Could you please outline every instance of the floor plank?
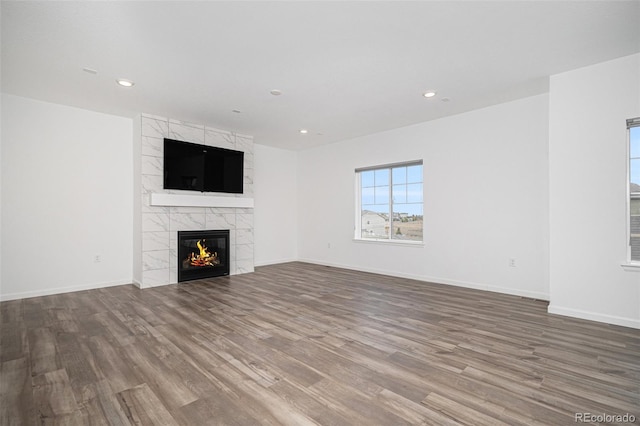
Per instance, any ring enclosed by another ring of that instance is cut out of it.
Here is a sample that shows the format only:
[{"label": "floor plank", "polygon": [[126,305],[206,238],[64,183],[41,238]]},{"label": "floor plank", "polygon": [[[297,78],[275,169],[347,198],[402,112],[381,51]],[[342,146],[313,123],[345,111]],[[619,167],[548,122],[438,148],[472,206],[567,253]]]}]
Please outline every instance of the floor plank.
[{"label": "floor plank", "polygon": [[0,424],[7,425],[401,425],[552,425],[575,424],[575,413],[633,415],[640,425],[640,330],[551,315],[544,301],[295,262],[257,268],[255,273],[201,280],[144,290],[128,285],[0,303]]}]

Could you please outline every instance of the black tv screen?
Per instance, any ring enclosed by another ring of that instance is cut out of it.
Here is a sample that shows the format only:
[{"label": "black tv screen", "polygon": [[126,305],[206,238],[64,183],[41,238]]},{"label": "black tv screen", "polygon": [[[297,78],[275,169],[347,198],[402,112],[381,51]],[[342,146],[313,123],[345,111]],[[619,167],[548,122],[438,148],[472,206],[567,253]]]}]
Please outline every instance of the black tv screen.
[{"label": "black tv screen", "polygon": [[243,193],[243,174],[244,152],[174,140],[164,138],[164,188],[208,192]]}]

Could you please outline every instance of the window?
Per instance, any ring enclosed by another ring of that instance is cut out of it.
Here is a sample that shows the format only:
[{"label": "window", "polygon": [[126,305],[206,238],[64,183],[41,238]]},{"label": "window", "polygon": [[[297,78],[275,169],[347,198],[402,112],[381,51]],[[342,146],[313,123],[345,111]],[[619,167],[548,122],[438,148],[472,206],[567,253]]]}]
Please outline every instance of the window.
[{"label": "window", "polygon": [[356,233],[355,238],[363,240],[382,240],[398,242],[423,242],[423,169],[422,160],[356,169],[357,192]]},{"label": "window", "polygon": [[633,262],[640,262],[640,118],[636,118],[627,120],[629,147],[629,260]]}]

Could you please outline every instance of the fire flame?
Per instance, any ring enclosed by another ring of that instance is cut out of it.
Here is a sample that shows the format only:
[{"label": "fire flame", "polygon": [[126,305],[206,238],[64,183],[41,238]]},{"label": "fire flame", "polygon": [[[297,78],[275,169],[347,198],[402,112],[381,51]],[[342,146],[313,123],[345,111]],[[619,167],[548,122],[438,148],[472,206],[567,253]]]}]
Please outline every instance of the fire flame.
[{"label": "fire flame", "polygon": [[196,244],[199,250],[199,254],[197,255],[193,252],[188,256],[187,260],[191,266],[202,267],[210,266],[214,266],[220,264],[217,252],[210,253],[208,249],[204,244],[205,240],[198,240]]}]

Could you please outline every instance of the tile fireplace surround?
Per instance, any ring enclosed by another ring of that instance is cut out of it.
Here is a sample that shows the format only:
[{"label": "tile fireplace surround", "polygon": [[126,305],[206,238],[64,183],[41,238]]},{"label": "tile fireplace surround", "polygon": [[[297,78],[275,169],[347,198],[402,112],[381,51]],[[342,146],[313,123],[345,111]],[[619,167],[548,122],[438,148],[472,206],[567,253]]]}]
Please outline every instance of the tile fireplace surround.
[{"label": "tile fireplace surround", "polygon": [[[134,118],[134,173],[135,193],[139,195],[134,200],[134,281],[139,287],[144,288],[177,283],[177,231],[228,229],[230,233],[230,275],[254,272],[253,207],[253,138],[201,125],[145,114]],[[203,193],[163,189],[163,141],[164,137],[188,142],[244,151],[244,194]]]}]

